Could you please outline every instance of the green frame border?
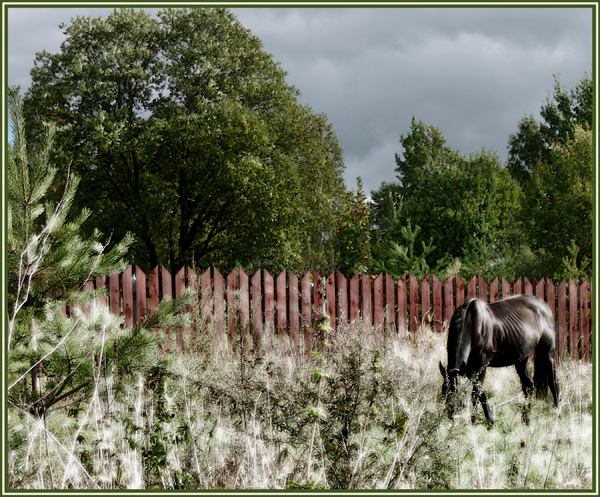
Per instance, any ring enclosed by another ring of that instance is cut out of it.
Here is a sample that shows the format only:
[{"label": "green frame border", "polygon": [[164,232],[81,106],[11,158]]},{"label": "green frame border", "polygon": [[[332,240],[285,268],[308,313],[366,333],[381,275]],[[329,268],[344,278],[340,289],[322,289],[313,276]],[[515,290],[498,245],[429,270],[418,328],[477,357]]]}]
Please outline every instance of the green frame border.
[{"label": "green frame border", "polygon": [[[5,476],[8,463],[8,450],[6,408],[7,404],[6,387],[7,368],[6,361],[7,314],[6,241],[7,231],[6,163],[9,123],[6,101],[8,65],[8,9],[40,7],[69,8],[83,7],[92,8],[110,8],[131,7],[135,8],[186,7],[224,7],[247,8],[299,7],[380,8],[390,7],[407,8],[491,8],[504,7],[508,8],[539,7],[592,8],[593,45],[592,52],[592,79],[595,85],[594,104],[594,124],[598,130],[598,1],[554,1],[542,0],[490,1],[472,0],[454,1],[450,0],[428,1],[370,1],[366,0],[349,2],[344,0],[310,1],[305,0],[295,1],[268,0],[256,1],[191,2],[179,1],[170,2],[156,0],[115,2],[111,1],[42,1],[30,0],[0,1],[2,5],[2,127],[3,150],[2,159],[2,317],[2,471],[2,495],[41,495],[58,494],[81,495],[105,493],[134,495],[185,494],[216,494],[223,495],[243,493],[282,493],[290,495],[346,493],[342,491],[315,492],[279,490],[207,491],[165,491],[137,490],[108,492],[104,490],[59,491],[43,490],[8,490]],[[563,494],[598,495],[598,474],[599,470],[598,449],[598,401],[599,397],[598,382],[598,352],[593,345],[592,350],[593,380],[593,391],[595,401],[592,449],[593,473],[591,490],[530,491],[491,490],[483,491],[467,490],[433,491],[355,491],[364,495],[387,494],[423,494],[432,495],[457,494],[480,495],[518,495],[522,493],[529,495]],[[593,148],[595,155],[594,219],[593,234],[594,239],[593,262],[592,333],[598,329],[596,318],[599,300],[597,295],[598,267],[598,197],[599,173],[598,160],[599,155],[597,131],[593,136]]]}]

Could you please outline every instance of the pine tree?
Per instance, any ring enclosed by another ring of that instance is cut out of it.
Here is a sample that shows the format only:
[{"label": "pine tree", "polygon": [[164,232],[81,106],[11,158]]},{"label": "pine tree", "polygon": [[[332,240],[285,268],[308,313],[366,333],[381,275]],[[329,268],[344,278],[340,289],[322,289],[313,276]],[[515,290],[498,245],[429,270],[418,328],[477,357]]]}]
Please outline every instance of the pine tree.
[{"label": "pine tree", "polygon": [[[89,211],[85,210],[71,219],[70,212],[79,182],[77,176],[69,174],[60,200],[55,203],[46,200],[54,184],[56,169],[48,163],[56,129],[52,124],[47,125],[43,140],[34,146],[28,146],[23,123],[22,106],[18,88],[10,88],[9,103],[13,137],[13,143],[9,145],[7,178],[8,190],[8,362],[9,400],[11,407],[42,417],[49,409],[74,398],[82,399],[97,387],[100,373],[110,374],[115,368],[149,366],[156,361],[156,349],[163,334],[148,331],[157,326],[179,326],[187,324],[188,316],[176,314],[191,301],[190,291],[176,301],[164,300],[153,316],[133,329],[122,329],[122,318],[112,315],[106,306],[98,303],[102,290],[83,292],[85,282],[124,270],[128,264],[124,258],[134,239],[129,234],[109,251],[105,251],[108,241],[102,242],[103,235],[96,229],[90,239],[80,236],[82,226],[89,216]],[[66,316],[60,309],[65,303],[72,309],[71,316]]]},{"label": "pine tree", "polygon": [[[95,303],[100,292],[82,292],[87,281],[123,270],[127,264],[124,257],[133,241],[130,234],[106,253],[101,232],[96,230],[90,238],[84,239],[80,234],[82,225],[90,215],[88,209],[71,219],[70,212],[80,179],[69,173],[61,199],[55,203],[46,200],[53,187],[57,171],[49,162],[56,126],[48,124],[41,143],[28,147],[24,125],[20,93],[17,87],[9,89],[9,106],[14,143],[9,145],[7,177],[8,193],[8,330],[9,399],[12,404],[41,416],[49,407],[93,384],[93,357],[103,352],[102,344],[109,338],[115,341],[120,330],[120,320]],[[73,316],[68,318],[61,310],[63,303],[76,307]],[[82,313],[83,305],[93,306],[92,313]]]}]

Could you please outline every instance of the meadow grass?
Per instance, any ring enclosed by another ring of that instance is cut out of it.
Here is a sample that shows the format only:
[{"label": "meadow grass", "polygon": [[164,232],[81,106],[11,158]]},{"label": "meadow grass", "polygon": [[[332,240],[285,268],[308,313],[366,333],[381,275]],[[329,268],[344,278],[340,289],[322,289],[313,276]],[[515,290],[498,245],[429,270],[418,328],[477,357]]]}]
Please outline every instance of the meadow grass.
[{"label": "meadow grass", "polygon": [[480,410],[477,424],[470,423],[470,386],[466,380],[458,384],[466,406],[453,420],[448,419],[442,397],[438,361],[445,363],[446,335],[422,326],[414,335],[380,341],[360,321],[330,334],[330,344],[306,359],[278,353],[276,341],[272,352],[259,361],[217,351],[167,354],[142,373],[100,378],[87,400],[49,412],[43,420],[9,407],[9,487],[17,489],[65,488],[90,489],[330,489],[590,489],[592,485],[593,400],[591,363],[559,359],[557,370],[561,393],[560,408],[554,410],[549,400],[534,399],[529,426],[522,422],[521,413],[525,400],[514,368],[489,369],[485,384],[496,424],[488,431]]}]

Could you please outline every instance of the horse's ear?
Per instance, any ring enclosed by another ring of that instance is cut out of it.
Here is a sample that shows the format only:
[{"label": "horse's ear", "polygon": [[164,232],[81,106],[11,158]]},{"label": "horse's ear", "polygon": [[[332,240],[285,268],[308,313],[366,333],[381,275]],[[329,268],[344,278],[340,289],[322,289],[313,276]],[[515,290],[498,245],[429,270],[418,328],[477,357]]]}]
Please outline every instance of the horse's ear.
[{"label": "horse's ear", "polygon": [[440,360],[439,365],[440,371],[443,378],[446,379],[447,377],[446,370]]}]

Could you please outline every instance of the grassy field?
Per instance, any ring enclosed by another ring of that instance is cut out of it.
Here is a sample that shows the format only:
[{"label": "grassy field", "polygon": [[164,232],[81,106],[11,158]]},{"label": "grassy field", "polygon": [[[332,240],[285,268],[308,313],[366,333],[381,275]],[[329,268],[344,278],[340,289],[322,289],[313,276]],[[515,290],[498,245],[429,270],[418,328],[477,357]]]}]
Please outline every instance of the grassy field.
[{"label": "grassy field", "polygon": [[87,401],[54,410],[43,421],[15,409],[8,409],[9,439],[9,487],[21,489],[62,488],[93,489],[415,489],[590,489],[592,485],[592,365],[580,362],[558,361],[561,402],[558,412],[545,400],[534,400],[529,427],[520,420],[524,401],[515,368],[489,369],[486,385],[496,425],[488,431],[480,411],[478,424],[470,424],[470,385],[461,381],[459,390],[467,406],[453,421],[448,419],[444,410],[438,361],[445,362],[445,335],[423,328],[401,346],[396,342],[376,343],[360,323],[329,336],[329,344],[307,361],[274,353],[260,361],[247,361],[238,356],[199,353],[167,354],[146,370],[101,378]]}]

